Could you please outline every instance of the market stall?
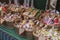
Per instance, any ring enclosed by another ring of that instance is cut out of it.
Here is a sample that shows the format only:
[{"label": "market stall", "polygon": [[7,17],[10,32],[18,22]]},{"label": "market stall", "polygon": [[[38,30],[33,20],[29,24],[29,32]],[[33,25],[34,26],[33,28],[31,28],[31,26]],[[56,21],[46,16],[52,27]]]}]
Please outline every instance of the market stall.
[{"label": "market stall", "polygon": [[[41,11],[41,10],[30,8],[23,8],[25,7],[21,8],[21,6],[18,6],[17,8],[17,6],[13,4],[12,6],[11,4],[9,8],[8,6],[9,11],[7,13],[6,11],[6,14],[4,14],[2,10],[1,13],[2,11],[1,15],[3,13],[4,15],[3,14],[0,18],[0,24],[5,26],[7,29],[12,29],[10,30],[14,29],[16,33],[20,36],[22,35],[26,37],[31,40],[34,40],[32,39],[37,40],[55,40],[60,39],[60,34],[59,36],[60,32],[59,34],[60,29],[58,32],[58,30],[60,26],[60,14],[53,12],[52,11],[52,10]],[[6,10],[7,10],[7,9],[6,8]],[[58,37],[58,38],[57,39],[57,37]]]}]

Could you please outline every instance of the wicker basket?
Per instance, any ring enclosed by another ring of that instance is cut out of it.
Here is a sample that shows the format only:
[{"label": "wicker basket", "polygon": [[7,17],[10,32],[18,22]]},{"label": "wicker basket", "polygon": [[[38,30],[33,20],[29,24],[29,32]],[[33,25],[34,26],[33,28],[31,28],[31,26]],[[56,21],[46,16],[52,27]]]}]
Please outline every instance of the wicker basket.
[{"label": "wicker basket", "polygon": [[33,40],[33,33],[30,31],[26,31],[26,36],[29,40]]},{"label": "wicker basket", "polygon": [[5,26],[8,28],[13,29],[14,27],[13,22],[4,22],[7,24]]}]

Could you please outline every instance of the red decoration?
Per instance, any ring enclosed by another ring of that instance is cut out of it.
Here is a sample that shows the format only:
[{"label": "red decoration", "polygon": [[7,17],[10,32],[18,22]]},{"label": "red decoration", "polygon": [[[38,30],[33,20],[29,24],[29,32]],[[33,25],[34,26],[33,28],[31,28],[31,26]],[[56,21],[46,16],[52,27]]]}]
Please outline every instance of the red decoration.
[{"label": "red decoration", "polygon": [[58,25],[59,21],[57,17],[55,18],[54,19],[54,25]]},{"label": "red decoration", "polygon": [[6,9],[3,5],[2,7],[2,11],[4,11],[5,13]]}]

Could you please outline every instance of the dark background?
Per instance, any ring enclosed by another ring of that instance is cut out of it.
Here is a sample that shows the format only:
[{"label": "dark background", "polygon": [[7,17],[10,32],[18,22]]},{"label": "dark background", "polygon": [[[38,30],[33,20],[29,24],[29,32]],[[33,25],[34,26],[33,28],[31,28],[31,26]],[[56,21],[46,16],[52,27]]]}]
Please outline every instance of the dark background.
[{"label": "dark background", "polygon": [[56,11],[57,9],[60,13],[60,0],[57,0]]},{"label": "dark background", "polygon": [[[34,0],[34,7],[38,9],[43,9],[44,10],[46,6],[46,0]],[[24,1],[25,0],[18,0],[19,3],[23,5]],[[10,1],[6,0],[0,0],[2,3],[4,2],[8,3]],[[12,3],[14,3],[14,0],[12,0]]]}]

